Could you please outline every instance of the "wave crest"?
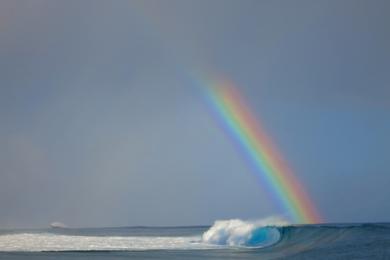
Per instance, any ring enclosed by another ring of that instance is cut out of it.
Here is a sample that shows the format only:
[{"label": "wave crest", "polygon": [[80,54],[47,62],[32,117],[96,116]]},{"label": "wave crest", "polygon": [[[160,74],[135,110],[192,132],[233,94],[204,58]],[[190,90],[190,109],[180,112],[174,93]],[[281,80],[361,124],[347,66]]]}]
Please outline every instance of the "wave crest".
[{"label": "wave crest", "polygon": [[221,220],[216,221],[210,229],[203,234],[202,239],[204,243],[233,246],[258,247],[265,247],[277,243],[281,238],[281,234],[276,226],[284,226],[288,224],[286,221],[278,217],[271,217],[266,219],[251,221],[244,221],[239,219]]}]

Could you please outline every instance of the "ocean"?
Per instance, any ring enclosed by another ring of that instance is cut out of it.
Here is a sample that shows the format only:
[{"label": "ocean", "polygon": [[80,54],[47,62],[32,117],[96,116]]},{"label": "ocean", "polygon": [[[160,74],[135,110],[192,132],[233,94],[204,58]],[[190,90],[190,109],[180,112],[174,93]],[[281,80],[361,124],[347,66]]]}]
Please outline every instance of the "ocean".
[{"label": "ocean", "polygon": [[55,228],[27,230],[0,230],[0,259],[136,259],[390,259],[390,223],[360,224],[285,225],[269,226],[260,225],[256,222],[245,222],[238,220],[219,221],[213,226],[155,227],[80,228]]}]

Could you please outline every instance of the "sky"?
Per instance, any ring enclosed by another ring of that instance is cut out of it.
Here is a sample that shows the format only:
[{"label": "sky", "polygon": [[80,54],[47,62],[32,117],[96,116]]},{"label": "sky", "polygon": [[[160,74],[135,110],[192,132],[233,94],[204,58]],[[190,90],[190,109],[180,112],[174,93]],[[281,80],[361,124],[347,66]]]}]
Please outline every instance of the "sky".
[{"label": "sky", "polygon": [[150,1],[102,1],[2,0],[0,4],[0,228],[45,227],[56,220],[75,227],[153,225],[190,225],[209,224],[218,219],[255,219],[280,214],[262,183],[258,182],[238,151],[217,125],[205,103],[194,75],[208,75],[230,79],[246,99],[249,107],[262,124],[309,194],[325,222],[378,222],[390,220],[390,167],[388,163],[390,158],[390,1],[315,1],[307,0],[285,1],[184,0]]}]

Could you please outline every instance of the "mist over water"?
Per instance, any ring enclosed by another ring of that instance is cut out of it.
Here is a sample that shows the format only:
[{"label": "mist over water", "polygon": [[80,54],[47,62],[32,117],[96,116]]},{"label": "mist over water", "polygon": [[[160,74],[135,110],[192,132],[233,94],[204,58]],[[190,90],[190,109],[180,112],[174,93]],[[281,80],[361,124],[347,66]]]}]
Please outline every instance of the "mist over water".
[{"label": "mist over water", "polygon": [[298,0],[293,2],[216,0],[212,1],[94,1],[54,1],[46,0],[24,1],[2,0],[0,4],[0,167],[0,228],[45,227],[57,219],[70,226],[195,225],[212,223],[217,219],[243,218],[247,219],[285,213],[279,211],[262,184],[254,179],[248,166],[217,127],[188,74],[222,76],[232,81],[246,98],[256,119],[261,119],[262,123],[325,219],[331,222],[348,222],[387,221],[390,216],[388,204],[388,154],[390,125],[389,118],[389,29],[389,0],[359,1],[318,1]]}]

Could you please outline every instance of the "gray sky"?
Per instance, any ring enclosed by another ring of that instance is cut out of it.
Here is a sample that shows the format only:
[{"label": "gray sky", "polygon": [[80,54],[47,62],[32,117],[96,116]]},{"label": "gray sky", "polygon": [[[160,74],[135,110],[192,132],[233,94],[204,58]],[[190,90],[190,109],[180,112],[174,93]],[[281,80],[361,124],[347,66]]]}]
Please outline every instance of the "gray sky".
[{"label": "gray sky", "polygon": [[389,221],[390,148],[390,1],[182,1],[19,1],[5,0],[0,2],[0,227],[43,227],[54,221],[61,221],[71,226],[178,225],[208,224],[220,218],[259,218],[280,213],[230,142],[215,124],[197,89],[191,73],[225,75],[236,84],[304,185],[326,222],[343,222]]}]

